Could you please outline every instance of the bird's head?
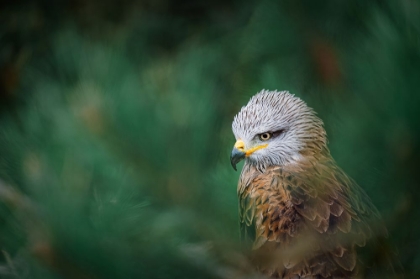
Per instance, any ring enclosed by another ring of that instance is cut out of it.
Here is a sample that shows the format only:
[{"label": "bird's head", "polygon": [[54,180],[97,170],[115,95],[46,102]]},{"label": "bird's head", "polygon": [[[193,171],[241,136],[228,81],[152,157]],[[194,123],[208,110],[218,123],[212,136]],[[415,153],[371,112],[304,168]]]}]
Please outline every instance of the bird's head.
[{"label": "bird's head", "polygon": [[286,91],[279,92],[263,90],[251,98],[247,105],[243,107],[235,117],[232,126],[234,135],[237,140],[232,151],[231,158],[232,165],[236,171],[236,164],[243,159],[250,163],[255,165],[262,169],[272,165],[277,165],[281,166],[301,160],[307,156],[313,156],[327,149],[326,144],[326,134],[322,121],[311,108],[307,106],[305,102]]}]

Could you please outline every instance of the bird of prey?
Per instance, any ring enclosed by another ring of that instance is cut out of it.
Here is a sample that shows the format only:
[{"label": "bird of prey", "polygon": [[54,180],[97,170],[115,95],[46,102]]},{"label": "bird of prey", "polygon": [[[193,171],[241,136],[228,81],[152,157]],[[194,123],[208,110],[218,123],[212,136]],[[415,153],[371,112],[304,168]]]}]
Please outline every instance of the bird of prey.
[{"label": "bird of prey", "polygon": [[305,102],[286,91],[269,91],[263,90],[251,98],[248,104],[235,116],[232,127],[236,142],[231,154],[231,163],[235,171],[237,162],[245,160],[237,188],[242,239],[252,247],[255,262],[261,272],[273,278],[358,278],[362,274],[356,248],[365,246],[366,242],[375,236],[387,234],[380,220],[380,215],[365,192],[337,166],[328,149],[326,133],[322,121]]}]

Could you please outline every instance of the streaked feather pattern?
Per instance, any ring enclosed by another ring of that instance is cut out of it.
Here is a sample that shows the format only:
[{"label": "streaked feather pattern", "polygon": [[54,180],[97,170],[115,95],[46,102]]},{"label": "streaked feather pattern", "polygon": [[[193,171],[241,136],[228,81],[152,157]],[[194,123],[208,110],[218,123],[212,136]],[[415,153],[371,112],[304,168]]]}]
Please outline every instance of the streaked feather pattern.
[{"label": "streaked feather pattern", "polygon": [[[366,242],[373,234],[387,234],[380,221],[378,213],[362,189],[356,184],[346,177],[344,173],[330,160],[320,160],[317,164],[306,163],[296,169],[292,166],[284,167],[269,167],[262,173],[250,164],[245,165],[238,187],[238,194],[240,202],[240,212],[241,232],[243,236],[253,242],[253,249],[259,249],[270,254],[276,251],[283,251],[279,259],[284,264],[276,264],[274,269],[269,269],[269,275],[282,278],[294,278],[293,275],[302,276],[317,275],[321,270],[324,278],[348,278],[357,274],[355,246],[364,246]],[[298,259],[292,260],[288,255],[295,253],[298,249]],[[360,205],[360,199],[365,203]]]}]

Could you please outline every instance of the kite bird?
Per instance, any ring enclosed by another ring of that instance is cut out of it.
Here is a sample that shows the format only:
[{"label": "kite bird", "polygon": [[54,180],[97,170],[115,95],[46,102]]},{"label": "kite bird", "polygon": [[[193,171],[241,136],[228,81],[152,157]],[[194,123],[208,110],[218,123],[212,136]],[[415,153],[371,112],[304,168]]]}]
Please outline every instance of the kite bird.
[{"label": "kite bird", "polygon": [[253,257],[259,270],[270,277],[281,278],[359,278],[361,265],[356,253],[356,248],[365,246],[367,240],[379,235],[386,235],[386,231],[380,220],[380,215],[365,192],[339,168],[330,154],[323,122],[305,102],[286,91],[281,92],[264,90],[250,99],[249,103],[235,116],[232,127],[236,142],[230,157],[234,170],[238,162],[245,160],[238,184],[237,192],[239,199],[240,222],[242,239],[252,247]]}]

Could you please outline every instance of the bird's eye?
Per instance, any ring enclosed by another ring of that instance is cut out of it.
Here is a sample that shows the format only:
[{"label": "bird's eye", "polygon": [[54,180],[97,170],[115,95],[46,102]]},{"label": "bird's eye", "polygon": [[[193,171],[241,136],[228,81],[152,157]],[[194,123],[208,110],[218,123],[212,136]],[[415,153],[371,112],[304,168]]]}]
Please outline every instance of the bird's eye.
[{"label": "bird's eye", "polygon": [[272,134],[268,132],[266,132],[259,135],[260,140],[265,141],[269,140],[272,136]]}]

